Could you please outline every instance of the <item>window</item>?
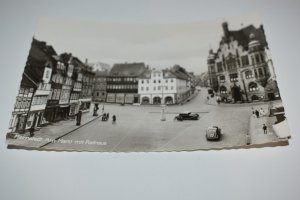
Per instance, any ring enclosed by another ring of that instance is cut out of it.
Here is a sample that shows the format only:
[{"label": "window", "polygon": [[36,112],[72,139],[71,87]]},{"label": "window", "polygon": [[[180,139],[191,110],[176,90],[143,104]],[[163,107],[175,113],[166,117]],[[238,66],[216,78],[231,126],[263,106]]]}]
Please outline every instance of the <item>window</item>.
[{"label": "window", "polygon": [[168,80],[166,78],[165,83],[168,83]]},{"label": "window", "polygon": [[249,84],[249,91],[251,92],[259,90],[258,89],[258,87],[256,83],[252,82]]},{"label": "window", "polygon": [[150,88],[146,87],[146,91],[150,90],[148,89]]},{"label": "window", "polygon": [[145,90],[144,89],[144,87],[141,87],[141,91]]},{"label": "window", "polygon": [[218,62],[217,65],[218,72],[223,72],[222,63],[223,62]]},{"label": "window", "polygon": [[154,92],[156,89],[156,87],[153,87]]},{"label": "window", "polygon": [[231,74],[229,75],[231,83],[232,82],[237,81],[238,77],[238,74],[236,73]]},{"label": "window", "polygon": [[171,79],[171,82],[173,82],[173,79]]},{"label": "window", "polygon": [[245,74],[246,79],[254,78],[253,77],[252,71],[246,71]]},{"label": "window", "polygon": [[264,62],[264,56],[265,55],[261,54],[260,55],[261,62]]},{"label": "window", "polygon": [[156,83],[156,80],[153,80],[153,83]]},{"label": "window", "polygon": [[227,88],[225,86],[221,86],[220,89],[220,93],[222,94],[226,94],[227,92]]},{"label": "window", "polygon": [[161,90],[161,86],[158,86],[158,90]]},{"label": "window", "polygon": [[159,81],[158,79],[158,83],[161,83],[160,79]]},{"label": "window", "polygon": [[260,68],[258,69],[259,75],[259,76],[263,76],[263,73],[262,68]]},{"label": "window", "polygon": [[256,64],[255,63],[255,60],[253,54],[251,57],[252,65]]},{"label": "window", "polygon": [[143,84],[144,82],[142,79],[141,83]]},{"label": "window", "polygon": [[260,63],[260,56],[261,55],[257,54],[256,53],[255,58],[256,63]]},{"label": "window", "polygon": [[175,89],[173,88],[175,87],[171,86],[171,90]]},{"label": "window", "polygon": [[243,56],[241,58],[243,67],[244,66],[248,66],[249,64],[249,62],[248,55]]},{"label": "window", "polygon": [[229,70],[234,69],[236,69],[236,60],[233,58],[229,58],[226,62],[227,66]]}]

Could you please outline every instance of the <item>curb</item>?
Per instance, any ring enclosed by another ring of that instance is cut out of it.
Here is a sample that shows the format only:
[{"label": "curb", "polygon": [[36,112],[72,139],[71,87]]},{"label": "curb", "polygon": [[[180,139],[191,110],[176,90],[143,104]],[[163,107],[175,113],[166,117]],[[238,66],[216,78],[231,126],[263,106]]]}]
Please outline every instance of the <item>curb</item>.
[{"label": "curb", "polygon": [[[59,136],[52,140],[57,140],[73,132],[86,125],[94,121],[102,116],[102,114],[98,116],[89,121],[84,124],[81,125],[70,131],[67,131],[69,132],[62,134],[64,135]],[[52,143],[53,142],[48,142],[44,144],[38,147],[38,148],[42,148]]]}]

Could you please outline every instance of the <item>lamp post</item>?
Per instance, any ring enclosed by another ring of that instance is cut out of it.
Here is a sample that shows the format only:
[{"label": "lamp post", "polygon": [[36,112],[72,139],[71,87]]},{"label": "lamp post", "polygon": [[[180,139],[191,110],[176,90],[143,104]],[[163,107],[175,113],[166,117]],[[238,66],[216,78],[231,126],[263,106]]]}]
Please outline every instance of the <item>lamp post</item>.
[{"label": "lamp post", "polygon": [[162,91],[161,106],[161,121],[166,121],[165,110],[165,105],[163,103],[163,91],[164,85],[160,86],[162,87]]}]

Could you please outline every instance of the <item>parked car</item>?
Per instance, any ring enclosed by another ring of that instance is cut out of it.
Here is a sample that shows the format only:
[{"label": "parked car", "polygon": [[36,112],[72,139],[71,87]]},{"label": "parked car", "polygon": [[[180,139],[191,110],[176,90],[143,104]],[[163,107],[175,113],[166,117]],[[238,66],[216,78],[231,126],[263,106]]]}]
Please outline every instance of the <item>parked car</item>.
[{"label": "parked car", "polygon": [[177,115],[177,117],[176,115],[174,119],[179,121],[188,120],[198,120],[199,118],[199,114],[195,113],[192,113],[188,111],[184,111],[186,112],[183,112]]},{"label": "parked car", "polygon": [[220,128],[216,126],[211,126],[213,127],[208,127],[206,131],[206,139],[209,140],[220,140],[222,136],[221,130]]}]

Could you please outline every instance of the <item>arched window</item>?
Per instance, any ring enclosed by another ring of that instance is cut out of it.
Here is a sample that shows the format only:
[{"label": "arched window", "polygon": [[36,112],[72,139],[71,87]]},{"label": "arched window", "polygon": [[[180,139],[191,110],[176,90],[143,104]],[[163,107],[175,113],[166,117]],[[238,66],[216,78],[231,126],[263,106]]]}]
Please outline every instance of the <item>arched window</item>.
[{"label": "arched window", "polygon": [[250,71],[246,71],[245,73],[245,77],[248,78],[246,79],[253,78],[253,74],[252,71],[248,70]]},{"label": "arched window", "polygon": [[252,82],[250,83],[249,84],[249,90],[250,92],[257,91],[258,90],[258,86],[257,83],[253,82]]},{"label": "arched window", "polygon": [[224,86],[220,86],[220,90],[219,88],[221,94],[226,94],[227,92],[227,88]]}]

